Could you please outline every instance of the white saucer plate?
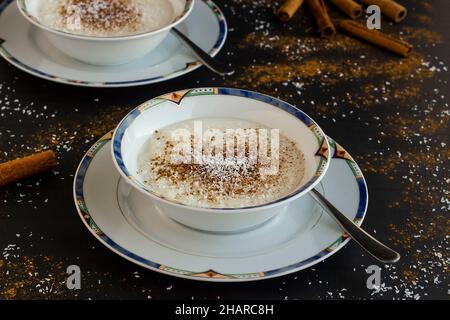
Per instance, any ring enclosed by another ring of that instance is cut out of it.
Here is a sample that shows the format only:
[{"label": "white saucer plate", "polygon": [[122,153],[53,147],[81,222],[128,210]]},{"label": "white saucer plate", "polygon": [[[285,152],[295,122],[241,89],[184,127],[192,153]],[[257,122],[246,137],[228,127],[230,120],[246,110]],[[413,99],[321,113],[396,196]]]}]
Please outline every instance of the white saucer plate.
[{"label": "white saucer plate", "polygon": [[[258,228],[243,233],[227,234],[208,233],[188,228],[170,219],[163,213],[141,205],[144,201],[142,193],[133,190],[122,180],[113,163],[111,152],[111,143],[112,131],[98,141],[87,153],[81,162],[76,174],[74,184],[74,196],[77,209],[84,224],[98,240],[115,253],[143,267],[173,276],[204,281],[231,282],[267,279],[295,272],[309,267],[332,255],[344,246],[349,239],[330,217],[307,194],[291,204],[287,210]],[[365,216],[368,202],[367,186],[359,167],[348,153],[339,145],[330,139],[333,157],[328,171],[318,187],[346,216],[360,225]]]},{"label": "white saucer plate", "polygon": [[[22,17],[14,1],[6,0],[0,6],[0,55],[13,65],[22,70],[35,76],[52,81],[73,85],[93,87],[120,87],[135,86],[159,82],[181,76],[194,70],[202,65],[171,33],[160,46],[148,54],[130,63],[118,66],[108,67],[91,65],[76,60],[62,53],[50,44],[42,31],[32,25]],[[212,56],[214,56],[219,52],[225,41],[227,33],[227,25],[224,15],[216,5],[210,0],[197,0],[189,17],[176,27]]]}]

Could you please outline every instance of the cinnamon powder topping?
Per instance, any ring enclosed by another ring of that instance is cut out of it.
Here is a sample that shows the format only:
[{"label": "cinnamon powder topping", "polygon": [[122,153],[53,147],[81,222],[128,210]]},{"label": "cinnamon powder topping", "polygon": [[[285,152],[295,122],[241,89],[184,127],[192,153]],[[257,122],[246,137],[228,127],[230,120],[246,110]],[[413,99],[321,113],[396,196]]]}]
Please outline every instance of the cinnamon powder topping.
[{"label": "cinnamon powder topping", "polygon": [[126,29],[131,32],[136,31],[141,22],[142,14],[140,9],[135,2],[127,0],[67,0],[59,7],[59,13],[66,24],[74,26],[77,29],[106,32],[117,31],[117,30]]},{"label": "cinnamon powder topping", "polygon": [[[261,169],[269,166],[259,158],[255,159],[249,151],[248,145],[246,145],[243,157],[235,157],[227,158],[224,150],[222,155],[213,153],[211,157],[205,158],[200,164],[192,163],[173,163],[170,158],[173,153],[174,144],[168,138],[164,132],[158,132],[153,137],[154,141],[160,142],[162,150],[141,163],[138,174],[143,178],[143,182],[155,192],[167,198],[190,205],[205,207],[238,207],[255,205],[269,202],[288,194],[298,186],[304,174],[304,156],[293,141],[281,135],[280,140],[278,169],[276,174],[263,174]],[[270,158],[272,149],[268,148],[267,153]],[[237,155],[237,148],[233,151]]]}]

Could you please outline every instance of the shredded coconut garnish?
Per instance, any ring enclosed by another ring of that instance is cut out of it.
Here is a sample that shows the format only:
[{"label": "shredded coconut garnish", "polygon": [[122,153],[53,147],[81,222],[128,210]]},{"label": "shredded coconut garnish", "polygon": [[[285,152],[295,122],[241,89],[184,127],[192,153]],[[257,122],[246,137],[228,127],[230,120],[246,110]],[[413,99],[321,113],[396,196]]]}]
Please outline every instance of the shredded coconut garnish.
[{"label": "shredded coconut garnish", "polygon": [[136,31],[141,22],[142,15],[140,7],[137,2],[126,0],[68,0],[61,5],[59,12],[66,24],[74,29],[80,29],[96,31],[113,31],[125,28],[130,32]]},{"label": "shredded coconut garnish", "polygon": [[[260,170],[268,165],[258,159],[252,158],[247,147],[243,156],[227,157],[225,151],[221,154],[204,155],[202,163],[173,163],[170,156],[175,146],[164,132],[157,132],[150,138],[160,143],[162,151],[143,159],[138,172],[144,183],[157,193],[167,198],[190,205],[204,207],[238,207],[256,205],[269,202],[282,197],[292,192],[299,186],[304,174],[304,156],[293,141],[280,134],[278,170],[276,174],[265,174]],[[270,148],[267,153],[270,155]]]}]

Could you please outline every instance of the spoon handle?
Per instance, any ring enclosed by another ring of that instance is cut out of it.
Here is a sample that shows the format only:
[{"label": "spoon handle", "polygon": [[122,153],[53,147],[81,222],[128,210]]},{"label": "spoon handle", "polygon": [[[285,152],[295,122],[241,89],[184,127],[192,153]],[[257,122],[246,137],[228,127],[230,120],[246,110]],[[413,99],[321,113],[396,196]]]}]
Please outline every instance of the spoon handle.
[{"label": "spoon handle", "polygon": [[199,47],[181,32],[175,28],[170,29],[180,40],[185,46],[189,48],[200,61],[211,70],[221,75],[230,75],[234,73],[233,69],[219,61],[213,57],[212,57],[206,52]]},{"label": "spoon handle", "polygon": [[329,213],[342,228],[352,238],[364,249],[375,258],[384,263],[395,263],[400,259],[400,255],[395,251],[391,249],[377,240],[354,223],[343,214],[320,193],[316,190],[312,188],[310,194],[317,203],[320,204],[323,209]]}]

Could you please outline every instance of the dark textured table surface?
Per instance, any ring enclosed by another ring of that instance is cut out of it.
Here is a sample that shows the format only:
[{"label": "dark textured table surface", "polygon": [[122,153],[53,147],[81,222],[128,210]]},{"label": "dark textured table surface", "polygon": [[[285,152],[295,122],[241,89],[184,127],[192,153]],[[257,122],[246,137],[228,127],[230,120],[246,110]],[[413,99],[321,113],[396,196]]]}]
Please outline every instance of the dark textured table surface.
[{"label": "dark textured table surface", "polygon": [[[233,77],[218,77],[204,67],[174,80],[142,87],[115,89],[78,88],[53,83],[26,75],[1,59],[0,64],[0,160],[6,160],[47,148],[57,150],[59,167],[53,172],[0,189],[0,299],[109,299],[225,299],[229,298],[294,299],[431,299],[448,299],[449,225],[448,175],[449,143],[448,69],[450,48],[448,40],[450,1],[406,1],[410,16],[396,26],[383,19],[381,30],[407,40],[415,46],[414,53],[406,60],[341,35],[332,40],[323,40],[316,37],[313,22],[305,8],[288,24],[279,23],[272,14],[277,2],[266,0],[216,0],[226,15],[230,29],[228,41],[219,56],[233,63],[237,72]],[[270,280],[236,284],[212,284],[174,278],[138,267],[116,255],[97,242],[82,224],[74,207],[72,196],[72,178],[80,159],[93,142],[109,130],[132,108],[145,100],[170,91],[197,86],[230,86],[255,90],[278,97],[298,106],[315,118],[325,131],[348,149],[360,165],[368,182],[370,199],[365,228],[390,244],[403,255],[398,265],[382,266],[382,287],[376,291],[366,289],[366,267],[377,263],[352,242],[337,254],[307,270]],[[80,265],[82,272],[82,290],[70,291],[65,287],[66,267],[73,264]]]}]

